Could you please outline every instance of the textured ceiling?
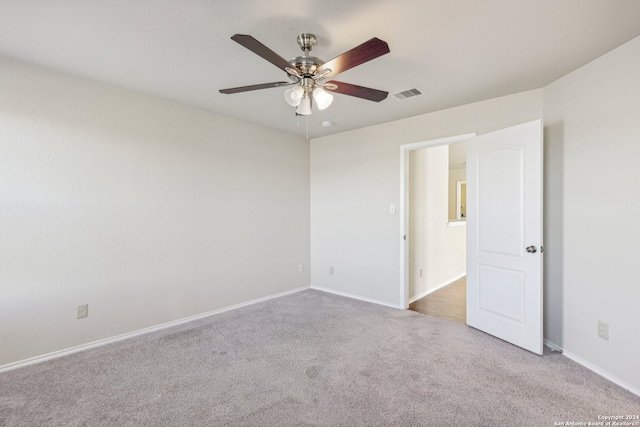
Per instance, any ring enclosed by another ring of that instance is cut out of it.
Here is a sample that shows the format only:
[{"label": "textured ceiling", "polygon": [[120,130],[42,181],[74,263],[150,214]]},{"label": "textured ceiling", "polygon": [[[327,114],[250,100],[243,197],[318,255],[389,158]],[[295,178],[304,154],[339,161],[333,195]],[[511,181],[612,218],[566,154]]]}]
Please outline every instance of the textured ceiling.
[{"label": "textured ceiling", "polygon": [[[328,60],[374,36],[389,42],[391,53],[340,74],[339,80],[395,93],[418,86],[426,95],[399,102],[391,95],[380,104],[338,94],[327,111],[315,111],[308,121],[310,138],[420,114],[544,86],[640,34],[640,0],[327,0],[323,1],[257,0],[0,0],[0,54],[64,72],[304,136],[307,122],[296,118],[292,109],[284,101],[282,88],[228,95],[219,94],[218,89],[284,80],[284,72],[229,39],[235,33],[250,34],[288,60],[301,53],[295,39],[300,32],[312,32],[319,38],[312,55]],[[321,127],[322,119],[335,122],[332,128]]]}]

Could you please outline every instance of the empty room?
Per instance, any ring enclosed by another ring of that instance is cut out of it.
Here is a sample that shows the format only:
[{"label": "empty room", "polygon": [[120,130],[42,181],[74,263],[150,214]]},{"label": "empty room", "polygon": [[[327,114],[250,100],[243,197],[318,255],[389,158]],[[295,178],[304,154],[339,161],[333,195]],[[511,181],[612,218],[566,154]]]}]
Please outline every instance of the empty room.
[{"label": "empty room", "polygon": [[[228,425],[255,426],[640,425],[640,285],[635,277],[640,229],[634,222],[640,203],[633,188],[640,172],[640,2],[636,0],[328,0],[321,2],[282,0],[61,0],[0,1],[0,426]],[[459,284],[454,318],[436,311],[408,309]]]}]

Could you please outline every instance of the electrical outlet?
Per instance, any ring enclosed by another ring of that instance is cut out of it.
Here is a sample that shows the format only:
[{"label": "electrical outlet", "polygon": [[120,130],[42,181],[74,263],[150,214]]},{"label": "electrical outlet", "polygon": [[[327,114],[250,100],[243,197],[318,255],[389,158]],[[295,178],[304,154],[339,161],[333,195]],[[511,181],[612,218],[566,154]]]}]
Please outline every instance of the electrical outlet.
[{"label": "electrical outlet", "polygon": [[422,278],[423,276],[423,269],[419,269],[419,277]]},{"label": "electrical outlet", "polygon": [[334,274],[334,268],[333,266],[329,266],[329,274],[332,275]]},{"label": "electrical outlet", "polygon": [[304,270],[304,266],[303,264],[299,264],[299,273],[302,273]]},{"label": "electrical outlet", "polygon": [[609,326],[606,322],[599,321],[598,324],[598,336],[603,339],[605,340],[609,340]]},{"label": "electrical outlet", "polygon": [[82,305],[78,305],[77,310],[77,317],[78,319],[88,317],[88,304],[84,304]]}]

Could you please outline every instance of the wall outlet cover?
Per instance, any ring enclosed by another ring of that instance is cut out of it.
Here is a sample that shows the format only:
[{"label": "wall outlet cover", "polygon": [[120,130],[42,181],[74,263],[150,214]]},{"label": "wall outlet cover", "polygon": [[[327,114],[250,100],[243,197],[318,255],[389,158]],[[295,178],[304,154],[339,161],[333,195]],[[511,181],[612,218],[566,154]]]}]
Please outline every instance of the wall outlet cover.
[{"label": "wall outlet cover", "polygon": [[609,340],[609,326],[606,322],[599,321],[598,324],[598,336],[603,339],[608,340]]},{"label": "wall outlet cover", "polygon": [[78,305],[77,310],[77,319],[89,317],[88,316],[88,304],[81,304],[83,305]]}]

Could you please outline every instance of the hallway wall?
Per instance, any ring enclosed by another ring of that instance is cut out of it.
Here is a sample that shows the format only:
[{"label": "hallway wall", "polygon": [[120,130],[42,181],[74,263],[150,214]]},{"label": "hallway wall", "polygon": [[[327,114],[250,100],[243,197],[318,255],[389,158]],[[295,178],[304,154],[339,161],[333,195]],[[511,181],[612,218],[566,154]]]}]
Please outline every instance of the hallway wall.
[{"label": "hallway wall", "polygon": [[448,184],[449,172],[449,146],[441,146],[409,151],[409,223],[408,228],[409,266],[408,270],[409,282],[409,303],[465,274],[466,268],[466,225],[449,227],[449,188]]}]

